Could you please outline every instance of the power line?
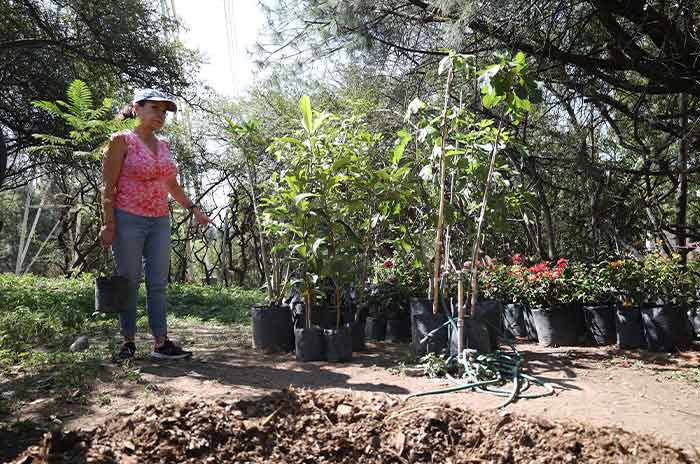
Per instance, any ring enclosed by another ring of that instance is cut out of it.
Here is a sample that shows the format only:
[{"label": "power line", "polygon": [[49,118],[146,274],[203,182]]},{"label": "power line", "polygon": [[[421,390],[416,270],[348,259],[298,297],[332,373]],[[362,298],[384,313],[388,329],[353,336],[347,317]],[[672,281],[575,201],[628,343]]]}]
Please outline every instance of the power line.
[{"label": "power line", "polygon": [[226,31],[229,66],[231,75],[232,92],[235,96],[238,91],[238,81],[235,67],[236,57],[238,53],[236,21],[235,10],[235,0],[230,3],[226,0],[223,0],[224,6],[225,25]]}]

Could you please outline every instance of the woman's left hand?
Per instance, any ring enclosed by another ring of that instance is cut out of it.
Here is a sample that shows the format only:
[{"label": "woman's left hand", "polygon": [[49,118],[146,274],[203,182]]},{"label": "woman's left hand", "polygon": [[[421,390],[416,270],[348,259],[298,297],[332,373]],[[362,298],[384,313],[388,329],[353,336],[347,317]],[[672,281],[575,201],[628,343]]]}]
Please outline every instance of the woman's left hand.
[{"label": "woman's left hand", "polygon": [[199,225],[204,226],[206,226],[210,224],[213,224],[213,220],[203,213],[200,209],[195,207],[192,211]]}]

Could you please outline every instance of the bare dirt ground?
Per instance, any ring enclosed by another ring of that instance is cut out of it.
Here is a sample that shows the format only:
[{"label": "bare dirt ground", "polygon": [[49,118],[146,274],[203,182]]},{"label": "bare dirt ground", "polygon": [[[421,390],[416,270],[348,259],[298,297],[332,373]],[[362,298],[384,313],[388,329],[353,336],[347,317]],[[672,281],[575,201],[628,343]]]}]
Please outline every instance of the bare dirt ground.
[{"label": "bare dirt ground", "polygon": [[[53,393],[22,403],[13,413],[18,425],[6,432],[0,441],[5,443],[0,460],[11,459],[30,443],[35,443],[45,428],[58,425],[66,429],[91,429],[111,417],[128,416],[140,405],[153,403],[194,401],[234,401],[247,397],[271,393],[289,387],[309,389],[319,392],[351,393],[360,400],[382,398],[394,403],[403,401],[407,395],[448,386],[446,380],[408,377],[392,369],[408,357],[408,345],[383,343],[369,344],[369,352],[356,354],[351,363],[331,364],[323,362],[301,363],[295,361],[292,354],[263,355],[252,350],[247,332],[239,328],[207,326],[177,330],[180,340],[196,353],[193,359],[173,362],[154,362],[142,357],[129,366],[115,366],[105,361],[104,369],[112,373],[121,370],[122,375],[97,378],[95,387],[87,391]],[[531,343],[520,343],[518,348],[526,359],[529,372],[556,386],[556,396],[531,400],[522,400],[507,407],[505,411],[547,420],[566,420],[594,427],[618,426],[630,432],[650,435],[674,447],[682,448],[688,455],[700,458],[700,353],[655,354],[642,351],[619,351],[613,348],[597,347],[545,349]],[[487,412],[499,404],[500,398],[470,392],[449,394],[409,400],[402,407],[447,403],[451,406]],[[145,338],[140,342],[145,348],[149,342]]]}]

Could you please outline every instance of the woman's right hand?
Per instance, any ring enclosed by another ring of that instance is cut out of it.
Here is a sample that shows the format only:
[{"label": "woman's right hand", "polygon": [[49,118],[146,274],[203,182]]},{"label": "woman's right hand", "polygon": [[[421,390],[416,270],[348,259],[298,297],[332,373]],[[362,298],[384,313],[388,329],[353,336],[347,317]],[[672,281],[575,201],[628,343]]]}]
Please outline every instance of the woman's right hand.
[{"label": "woman's right hand", "polygon": [[103,249],[109,247],[112,243],[114,239],[115,235],[115,229],[113,225],[106,225],[101,228],[99,235]]}]

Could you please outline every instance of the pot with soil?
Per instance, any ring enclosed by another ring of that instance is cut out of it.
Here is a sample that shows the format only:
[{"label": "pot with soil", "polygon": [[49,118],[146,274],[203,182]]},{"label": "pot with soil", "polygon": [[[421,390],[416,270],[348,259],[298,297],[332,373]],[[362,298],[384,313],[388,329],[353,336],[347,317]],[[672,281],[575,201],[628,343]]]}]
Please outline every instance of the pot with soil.
[{"label": "pot with soil", "polygon": [[338,329],[324,329],[324,340],[326,360],[330,362],[346,362],[352,360],[353,337],[350,329],[346,327],[342,327]]},{"label": "pot with soil", "polygon": [[529,305],[525,304],[523,306],[523,316],[525,328],[525,335],[528,340],[534,341],[538,341],[538,337],[532,309]]},{"label": "pot with soil", "polygon": [[412,346],[414,351],[417,356],[421,356],[429,353],[440,353],[447,348],[448,336],[448,328],[445,324],[447,318],[442,312],[434,314],[432,308],[432,300],[423,298],[411,298],[409,303],[411,314],[411,332]]},{"label": "pot with soil", "polygon": [[354,320],[351,327],[352,343],[352,352],[358,352],[365,351],[366,349],[365,325],[365,321],[361,320]]},{"label": "pot with soil", "polygon": [[615,311],[615,323],[617,338],[617,344],[619,349],[633,349],[640,348],[645,345],[640,308],[631,306],[619,305]]},{"label": "pot with soil", "polygon": [[694,308],[688,310],[687,313],[690,324],[693,329],[693,333],[695,338],[700,337],[700,310],[696,307],[692,307]]},{"label": "pot with soil", "polygon": [[[490,353],[494,351],[491,340],[491,336],[489,332],[487,324],[483,321],[477,319],[473,319],[467,315],[464,320],[464,335],[463,346],[468,349],[474,349],[481,353]],[[450,355],[455,356],[459,356],[459,332],[458,328],[450,327],[450,336],[449,345]]]},{"label": "pot with soil", "polygon": [[386,337],[387,319],[382,315],[377,315],[373,316],[368,316],[365,323],[365,336],[367,340],[380,341],[384,341]]},{"label": "pot with soil", "polygon": [[407,310],[406,305],[401,305],[390,309],[387,313],[386,330],[385,338],[387,342],[399,342],[407,340],[411,338],[411,327],[408,308]]},{"label": "pot with soil", "polygon": [[687,349],[692,343],[693,338],[686,314],[681,306],[669,304],[645,305],[640,309],[642,318],[642,323],[647,350],[654,351],[670,352],[680,349]]},{"label": "pot with soil", "polygon": [[505,336],[511,339],[527,337],[527,329],[525,324],[524,305],[520,303],[509,303],[504,305],[503,306],[503,322],[504,336]]},{"label": "pot with soil", "polygon": [[577,343],[576,318],[575,309],[570,305],[561,304],[548,307],[539,307],[532,310],[534,324],[536,328],[539,345],[544,347],[575,346]]},{"label": "pot with soil", "polygon": [[295,342],[295,351],[296,359],[303,362],[316,361],[320,361],[325,359],[325,352],[324,333],[322,329],[312,327],[310,328],[299,328],[294,330]]},{"label": "pot with soil", "polygon": [[492,299],[487,299],[477,302],[474,319],[481,322],[487,329],[489,337],[489,341],[490,351],[497,351],[499,338],[503,337],[503,327],[502,323],[503,315],[503,307],[500,301]]},{"label": "pot with soil", "polygon": [[602,305],[584,304],[582,307],[587,329],[591,336],[595,344],[601,346],[614,344],[616,341],[616,335],[615,320],[617,305],[612,303]]},{"label": "pot with soil", "polygon": [[292,313],[289,307],[281,306],[255,306],[250,309],[252,324],[253,345],[255,349],[268,353],[283,352],[291,352],[294,348],[294,333]]}]

